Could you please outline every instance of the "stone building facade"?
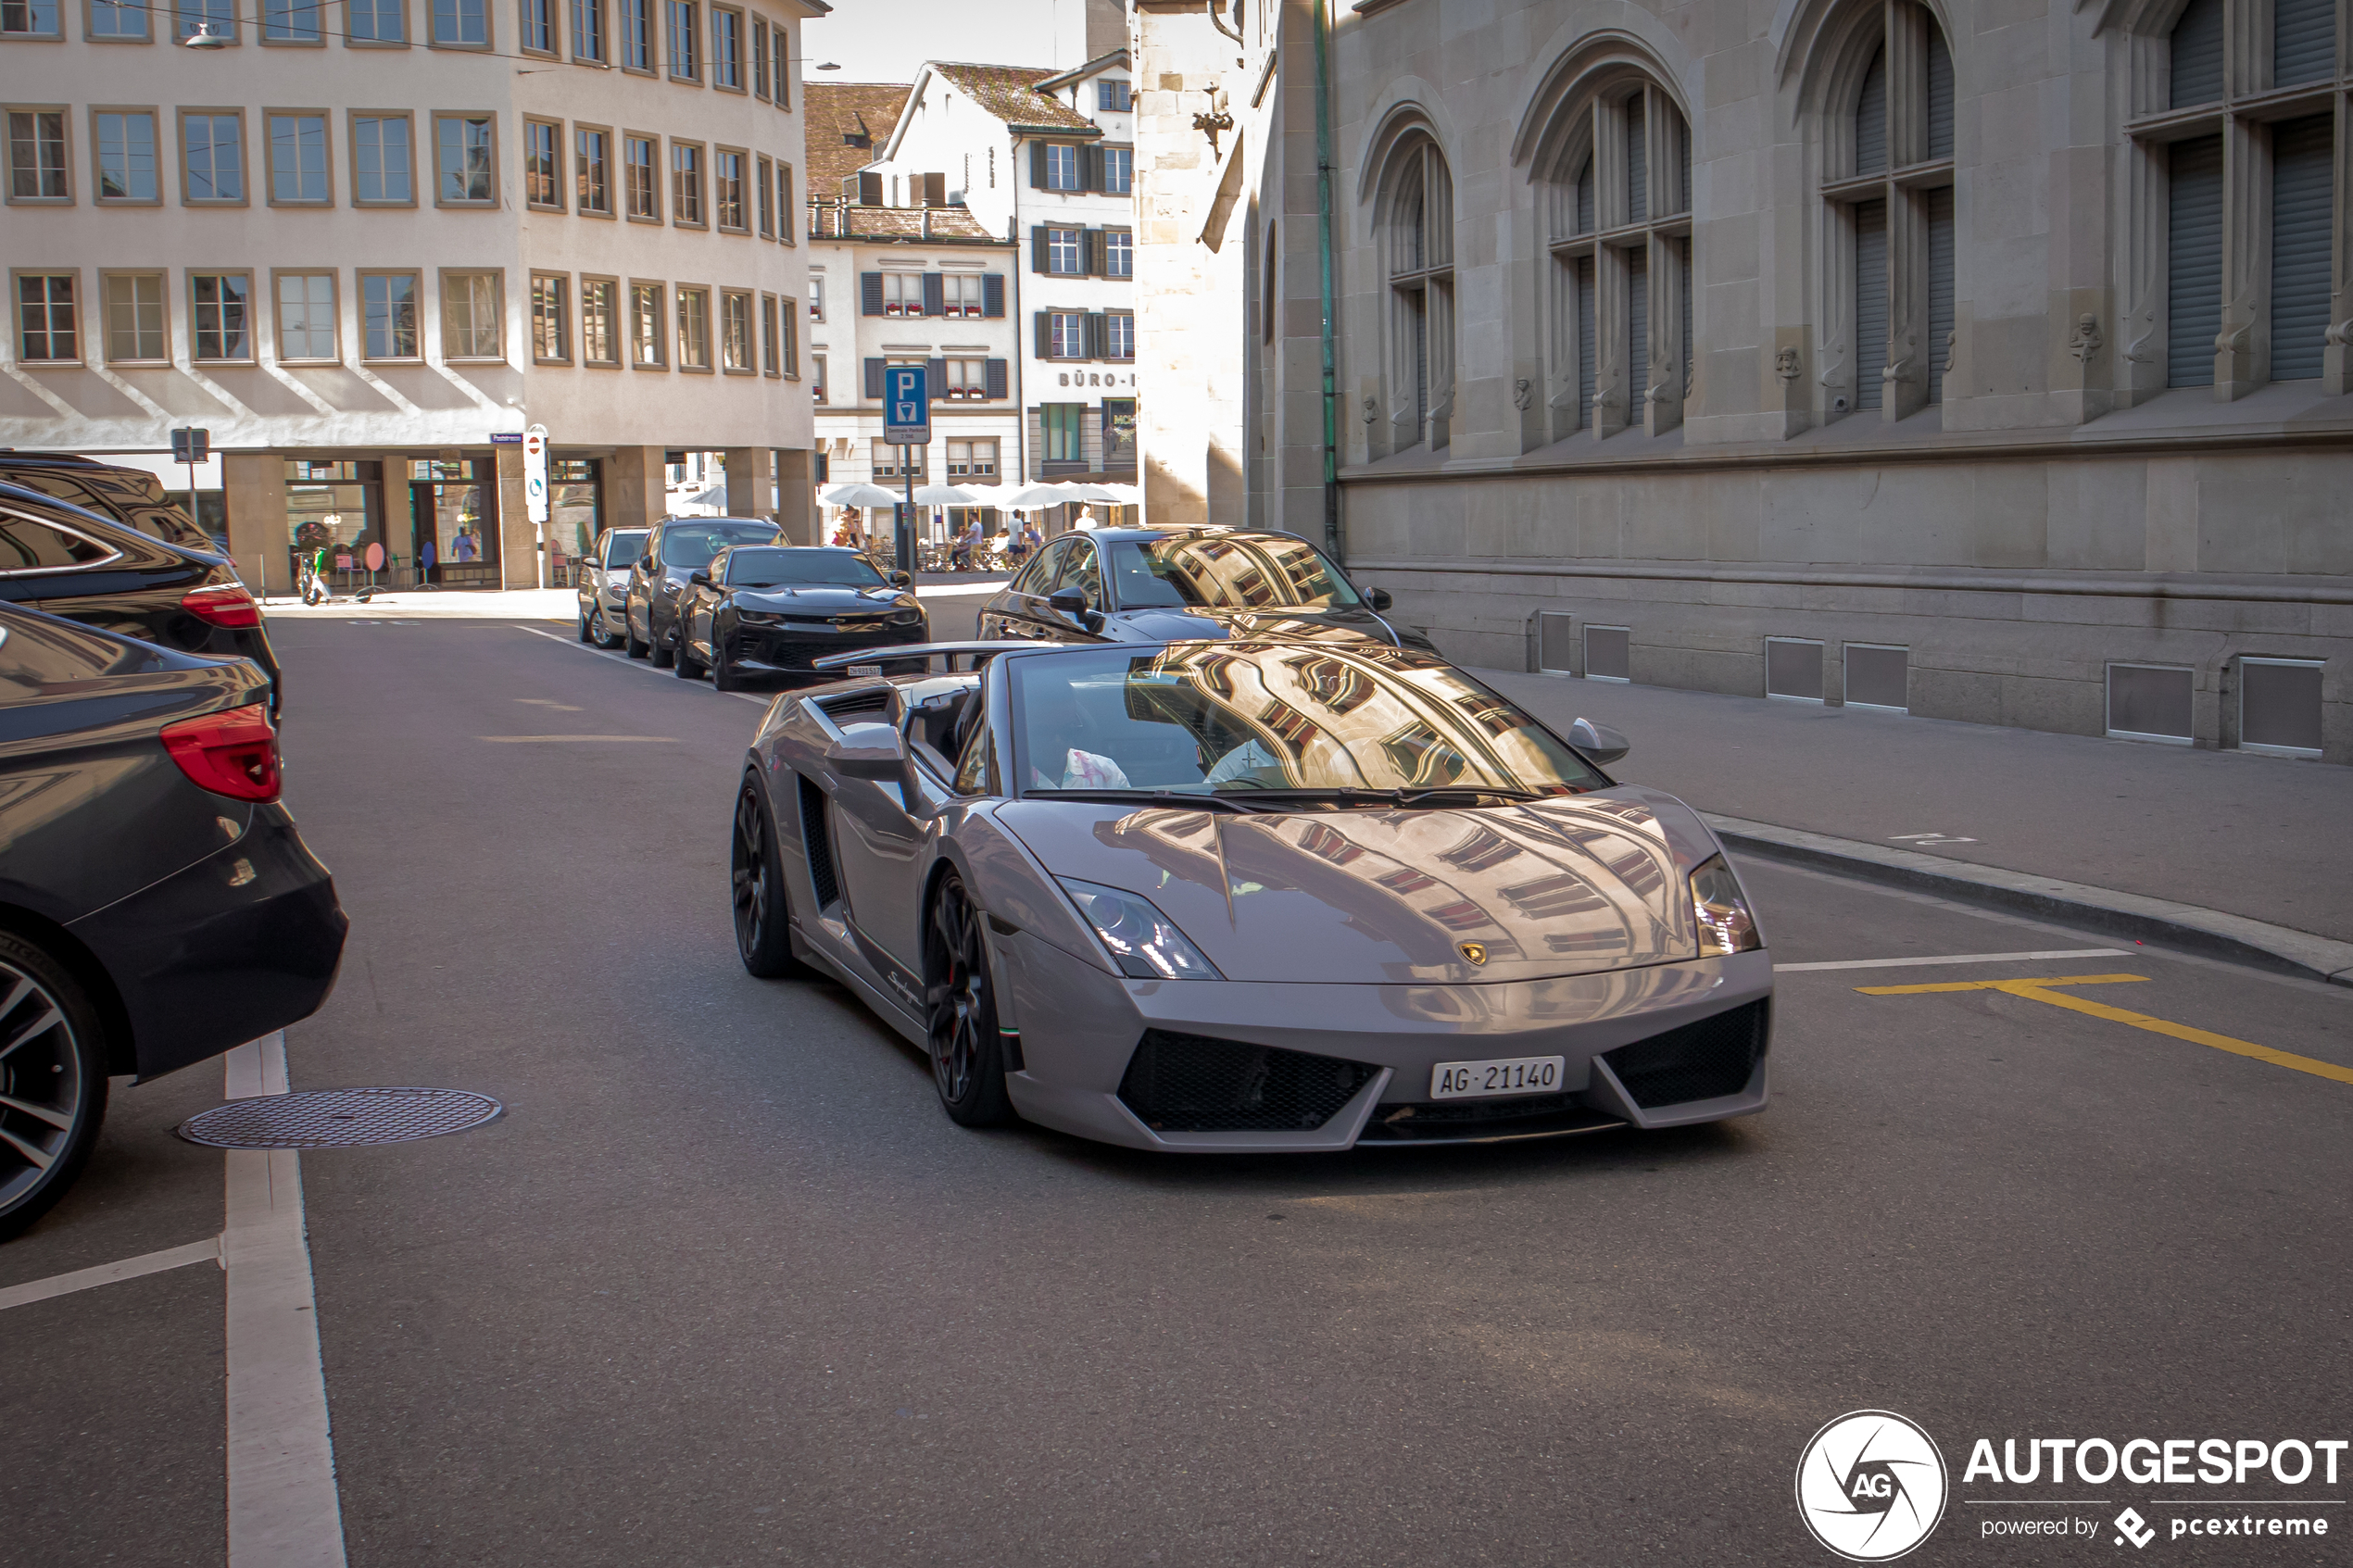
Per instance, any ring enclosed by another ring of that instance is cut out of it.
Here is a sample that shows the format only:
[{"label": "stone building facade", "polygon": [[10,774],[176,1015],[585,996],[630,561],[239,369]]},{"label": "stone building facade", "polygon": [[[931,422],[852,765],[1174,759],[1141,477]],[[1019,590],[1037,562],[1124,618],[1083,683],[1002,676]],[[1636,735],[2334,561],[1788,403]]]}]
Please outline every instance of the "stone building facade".
[{"label": "stone building facade", "polygon": [[1779,2],[1365,0],[1322,19],[1311,1],[1136,0],[1144,470],[1155,512],[1337,534],[1353,568],[1466,662],[2353,761],[2353,50],[2347,0],[1782,0]]}]

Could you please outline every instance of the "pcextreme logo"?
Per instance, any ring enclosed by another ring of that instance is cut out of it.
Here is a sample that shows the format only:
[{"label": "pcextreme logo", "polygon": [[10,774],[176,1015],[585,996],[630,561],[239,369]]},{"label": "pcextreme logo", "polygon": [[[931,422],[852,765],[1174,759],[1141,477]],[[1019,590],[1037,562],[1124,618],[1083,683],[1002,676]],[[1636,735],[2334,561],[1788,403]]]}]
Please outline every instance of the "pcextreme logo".
[{"label": "pcextreme logo", "polygon": [[1810,1532],[1827,1549],[1851,1562],[1880,1562],[1904,1556],[1929,1536],[1944,1514],[1948,1494],[1947,1473],[1940,1451],[1925,1431],[1910,1420],[1888,1411],[1864,1410],[1840,1416],[1818,1430],[1802,1451],[1794,1486],[1800,1513]]}]

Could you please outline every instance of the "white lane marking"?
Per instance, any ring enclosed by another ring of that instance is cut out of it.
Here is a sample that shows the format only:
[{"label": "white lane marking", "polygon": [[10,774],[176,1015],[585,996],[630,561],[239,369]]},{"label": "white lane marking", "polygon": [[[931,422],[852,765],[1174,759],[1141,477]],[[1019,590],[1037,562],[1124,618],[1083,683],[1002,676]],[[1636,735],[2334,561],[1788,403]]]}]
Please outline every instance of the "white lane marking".
[{"label": "white lane marking", "polygon": [[2130,949],[2096,948],[1928,957],[1915,957],[1774,965],[1775,972],[1787,972],[1928,966],[2124,956],[2133,956]]},{"label": "white lane marking", "polygon": [[[344,1568],[346,1558],[305,1223],[298,1152],[287,1149],[226,1151],[226,1217],[220,1254],[227,1273],[226,1311],[227,1568]],[[238,1099],[288,1092],[283,1033],[238,1047],[225,1057],[226,1098]]]},{"label": "white lane marking", "polygon": [[656,743],[675,744],[675,737],[603,734],[519,734],[515,735],[486,735],[476,737],[481,741],[492,743],[518,743],[539,742],[560,743]]},{"label": "white lane marking", "polygon": [[[515,624],[512,629],[541,636],[609,661],[652,675],[661,675],[666,673],[639,661],[631,659],[623,653],[599,649],[578,642],[576,637],[568,637],[530,626]],[[767,708],[769,698],[740,692],[721,694],[712,690],[712,695],[731,696]],[[705,690],[713,689],[696,683]]]},{"label": "white lane marking", "polygon": [[176,1248],[104,1264],[0,1289],[0,1311],[118,1282],[206,1261],[220,1261],[220,1240],[217,1237]]}]

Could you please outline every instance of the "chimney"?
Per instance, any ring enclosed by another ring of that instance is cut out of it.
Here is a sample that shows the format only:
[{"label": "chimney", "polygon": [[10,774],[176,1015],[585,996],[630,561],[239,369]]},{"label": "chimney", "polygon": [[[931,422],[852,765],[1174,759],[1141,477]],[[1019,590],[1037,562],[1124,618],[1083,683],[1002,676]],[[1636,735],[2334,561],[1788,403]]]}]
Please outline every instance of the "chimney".
[{"label": "chimney", "polygon": [[925,240],[932,238],[933,207],[926,204],[922,209],[921,221],[921,237]]}]

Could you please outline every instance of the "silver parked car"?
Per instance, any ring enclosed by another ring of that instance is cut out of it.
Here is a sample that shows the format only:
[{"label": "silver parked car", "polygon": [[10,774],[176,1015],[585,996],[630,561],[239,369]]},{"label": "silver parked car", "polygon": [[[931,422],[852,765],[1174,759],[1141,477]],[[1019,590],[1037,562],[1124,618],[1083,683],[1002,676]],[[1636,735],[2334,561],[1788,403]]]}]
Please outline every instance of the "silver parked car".
[{"label": "silver parked car", "polygon": [[1435,656],[1380,644],[1240,640],[1157,645],[933,644],[932,660],[987,657],[982,670],[887,676],[870,671],[773,704],[750,750],[735,812],[732,881],[739,952],[755,975],[831,974],[930,1057],[945,1110],[966,1125],[1019,1117],[1118,1145],[1198,1151],[1344,1149],[1356,1144],[1490,1141],[1707,1122],[1764,1107],[1772,970],[1751,905],[1709,827],[1675,797],[1605,776],[1624,740],[1580,719],[1564,738]]},{"label": "silver parked car", "polygon": [[648,530],[642,528],[608,528],[599,533],[588,555],[577,559],[576,577],[580,640],[608,649],[622,642],[625,619],[625,602],[630,572],[641,552]]}]

